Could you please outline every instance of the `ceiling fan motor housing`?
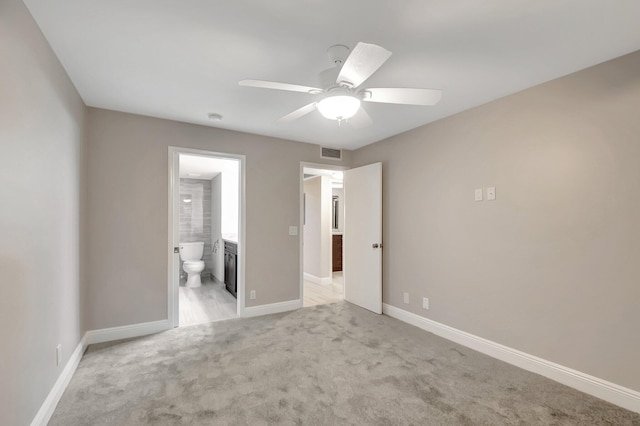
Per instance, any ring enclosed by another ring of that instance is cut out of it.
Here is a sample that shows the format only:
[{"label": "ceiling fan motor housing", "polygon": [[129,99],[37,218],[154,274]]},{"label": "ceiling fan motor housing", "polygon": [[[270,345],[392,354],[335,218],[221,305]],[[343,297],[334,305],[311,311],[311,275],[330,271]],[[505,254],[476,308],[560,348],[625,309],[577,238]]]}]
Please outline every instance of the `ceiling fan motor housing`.
[{"label": "ceiling fan motor housing", "polygon": [[319,73],[318,78],[319,87],[323,88],[323,89],[327,90],[333,87],[338,87],[336,82],[340,69],[339,67],[333,67],[325,70]]},{"label": "ceiling fan motor housing", "polygon": [[341,45],[334,45],[327,50],[327,54],[333,66],[319,73],[318,79],[320,87],[326,90],[338,86],[336,82],[338,75],[349,55],[350,50],[347,46]]}]

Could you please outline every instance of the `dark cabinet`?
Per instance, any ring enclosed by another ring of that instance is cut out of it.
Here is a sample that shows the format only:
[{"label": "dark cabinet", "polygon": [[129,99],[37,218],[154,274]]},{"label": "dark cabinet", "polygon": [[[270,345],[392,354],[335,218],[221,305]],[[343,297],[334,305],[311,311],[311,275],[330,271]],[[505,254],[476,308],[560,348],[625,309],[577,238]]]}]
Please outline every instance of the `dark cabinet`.
[{"label": "dark cabinet", "polygon": [[229,241],[224,241],[224,280],[226,288],[234,297],[237,297],[237,244]]},{"label": "dark cabinet", "polygon": [[343,235],[339,234],[332,234],[332,272],[342,271],[343,267],[342,265],[343,255]]}]

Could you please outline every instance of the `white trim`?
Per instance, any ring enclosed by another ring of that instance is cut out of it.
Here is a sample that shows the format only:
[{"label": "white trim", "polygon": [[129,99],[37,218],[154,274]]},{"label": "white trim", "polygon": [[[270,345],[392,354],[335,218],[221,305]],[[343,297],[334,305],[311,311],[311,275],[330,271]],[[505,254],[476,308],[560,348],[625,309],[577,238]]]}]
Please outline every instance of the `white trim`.
[{"label": "white trim", "polygon": [[179,276],[179,253],[177,257],[174,251],[175,243],[178,238],[178,234],[174,222],[178,216],[178,207],[174,200],[179,198],[179,185],[175,186],[175,182],[179,179],[179,151],[175,148],[169,146],[168,155],[168,165],[169,169],[168,182],[168,245],[167,249],[168,259],[168,296],[167,300],[168,306],[168,315],[167,317],[171,327],[177,327],[179,318],[178,295],[178,289],[175,283]]},{"label": "white trim", "polygon": [[93,344],[153,334],[171,329],[172,325],[169,319],[157,321],[102,329],[87,331],[74,351],[54,385],[31,423],[31,426],[45,426],[51,418],[59,401],[67,387],[78,366],[81,359],[88,345]]},{"label": "white trim", "polygon": [[304,272],[303,275],[304,279],[317,284],[324,285],[331,285],[333,281],[332,277],[318,277],[314,275]]},{"label": "white trim", "polygon": [[457,329],[426,318],[387,304],[383,304],[383,313],[397,319],[500,360],[541,375],[581,391],[632,411],[640,413],[640,392],[627,388],[567,367],[546,360]]},{"label": "white trim", "polygon": [[253,317],[284,312],[296,310],[302,307],[302,299],[288,301],[275,303],[271,304],[248,307],[245,308],[243,317]]},{"label": "white trim", "polygon": [[148,335],[157,333],[174,328],[168,319],[156,321],[123,326],[94,330],[88,331],[85,335],[85,340],[87,345],[111,341]]},{"label": "white trim", "polygon": [[31,423],[31,426],[45,426],[51,418],[54,412],[56,407],[76,370],[78,365],[87,346],[85,334],[70,357],[68,361],[45,400]]},{"label": "white trim", "polygon": [[239,207],[238,212],[239,216],[237,268],[237,315],[242,318],[245,307],[245,297],[246,243],[246,155],[225,153],[178,147],[168,146],[168,167],[169,171],[168,198],[168,281],[167,285],[168,295],[168,320],[172,327],[177,327],[179,320],[179,305],[178,288],[175,277],[179,275],[179,255],[173,254],[173,249],[177,244],[179,221],[177,204],[173,201],[179,197],[179,184],[175,185],[179,180],[179,155],[184,154],[238,160],[240,164],[239,171]]},{"label": "white trim", "polygon": [[239,230],[237,251],[238,251],[236,262],[237,274],[237,313],[239,317],[243,316],[246,302],[245,297],[245,278],[246,262],[247,258],[246,253],[246,169],[246,156],[243,155],[231,156],[240,160],[239,181]]}]

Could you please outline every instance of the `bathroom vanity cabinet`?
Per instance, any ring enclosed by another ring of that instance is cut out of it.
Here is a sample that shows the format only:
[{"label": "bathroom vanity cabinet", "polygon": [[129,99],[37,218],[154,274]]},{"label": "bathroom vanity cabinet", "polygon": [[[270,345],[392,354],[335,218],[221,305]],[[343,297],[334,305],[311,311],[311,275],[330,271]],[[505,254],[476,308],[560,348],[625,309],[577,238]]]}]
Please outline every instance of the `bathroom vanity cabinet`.
[{"label": "bathroom vanity cabinet", "polygon": [[226,288],[234,297],[237,297],[237,243],[223,239],[224,243],[224,280]]},{"label": "bathroom vanity cabinet", "polygon": [[342,271],[343,255],[343,234],[332,234],[332,272]]}]

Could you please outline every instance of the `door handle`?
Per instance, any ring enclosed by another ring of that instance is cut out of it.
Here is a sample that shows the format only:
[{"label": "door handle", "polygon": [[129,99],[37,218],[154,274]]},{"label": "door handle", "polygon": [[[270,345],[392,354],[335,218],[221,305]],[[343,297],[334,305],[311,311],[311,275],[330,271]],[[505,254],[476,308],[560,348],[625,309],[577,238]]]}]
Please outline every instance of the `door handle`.
[{"label": "door handle", "polygon": [[383,247],[382,243],[374,243],[373,245],[372,243],[372,248],[376,249],[377,248],[381,248]]}]

